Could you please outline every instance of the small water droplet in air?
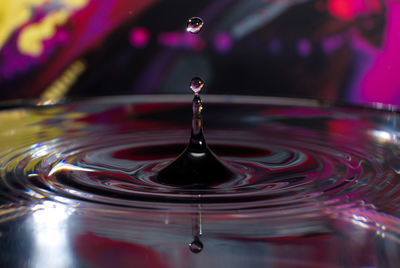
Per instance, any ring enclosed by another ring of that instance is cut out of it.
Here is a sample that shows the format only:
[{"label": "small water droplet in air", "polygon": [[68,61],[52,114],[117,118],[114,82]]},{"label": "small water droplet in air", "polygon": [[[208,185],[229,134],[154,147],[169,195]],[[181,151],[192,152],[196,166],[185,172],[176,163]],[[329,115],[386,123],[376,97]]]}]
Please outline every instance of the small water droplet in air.
[{"label": "small water droplet in air", "polygon": [[204,82],[201,78],[197,77],[195,77],[191,80],[190,85],[190,87],[192,90],[196,95],[199,94],[201,90],[204,86]]},{"label": "small water droplet in air", "polygon": [[186,27],[187,32],[193,33],[195,34],[199,33],[204,24],[202,19],[198,17],[192,17],[194,18],[190,18],[187,23],[187,29]]},{"label": "small water droplet in air", "polygon": [[189,244],[189,249],[190,247],[191,252],[196,253],[200,253],[203,249],[204,248],[203,244],[197,236],[195,237],[193,242]]}]

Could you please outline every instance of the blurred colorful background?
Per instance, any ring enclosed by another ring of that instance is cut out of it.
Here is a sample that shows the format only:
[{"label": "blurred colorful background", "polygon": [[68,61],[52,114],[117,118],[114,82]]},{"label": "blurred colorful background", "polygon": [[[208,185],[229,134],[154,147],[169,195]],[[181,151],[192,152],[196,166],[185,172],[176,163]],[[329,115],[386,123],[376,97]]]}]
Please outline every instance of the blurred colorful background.
[{"label": "blurred colorful background", "polygon": [[[77,98],[110,95],[174,93],[190,93],[189,82],[193,76],[201,76],[206,82],[205,93],[210,94],[235,94],[297,97],[347,101],[355,103],[382,103],[400,105],[400,0],[210,0],[194,1],[172,0],[30,0],[0,1],[0,99],[5,100],[27,98],[40,100],[44,104],[55,102],[65,97]],[[200,34],[195,35],[185,32],[186,20],[193,16],[201,17],[205,24]]]}]

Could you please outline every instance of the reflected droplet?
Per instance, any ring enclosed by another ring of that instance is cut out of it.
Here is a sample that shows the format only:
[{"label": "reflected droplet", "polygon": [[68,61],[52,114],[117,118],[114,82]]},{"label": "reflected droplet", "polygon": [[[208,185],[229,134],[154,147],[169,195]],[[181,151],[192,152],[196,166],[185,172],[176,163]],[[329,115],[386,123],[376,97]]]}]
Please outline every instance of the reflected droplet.
[{"label": "reflected droplet", "polygon": [[195,236],[197,237],[195,237],[193,242],[189,244],[189,249],[190,247],[191,252],[196,253],[196,254],[201,252],[202,251],[204,247],[202,242],[200,241],[199,237]]},{"label": "reflected droplet", "polygon": [[198,17],[192,17],[194,18],[190,18],[187,23],[187,29],[186,27],[187,32],[193,33],[195,34],[199,33],[204,24],[202,19]]},{"label": "reflected droplet", "polygon": [[196,95],[200,93],[201,90],[204,86],[204,82],[201,78],[197,77],[196,77],[192,78],[192,79],[190,83],[190,87],[192,90]]}]

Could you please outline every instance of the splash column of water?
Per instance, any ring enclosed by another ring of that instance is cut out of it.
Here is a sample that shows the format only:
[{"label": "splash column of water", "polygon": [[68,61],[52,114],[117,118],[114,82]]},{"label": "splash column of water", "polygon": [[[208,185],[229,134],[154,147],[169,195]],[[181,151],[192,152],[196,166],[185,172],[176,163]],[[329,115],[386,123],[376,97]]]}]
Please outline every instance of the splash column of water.
[{"label": "splash column of water", "polygon": [[201,113],[203,108],[202,101],[199,94],[204,84],[203,80],[197,77],[192,79],[190,86],[195,94],[192,103],[192,109],[193,113],[192,122],[192,128],[190,141],[189,145],[194,149],[198,149],[203,150],[206,148],[206,143],[203,135],[202,126],[202,118]]},{"label": "splash column of water", "polygon": [[[192,105],[193,114],[191,135],[188,146],[185,149],[177,158],[158,172],[157,179],[160,183],[177,186],[201,189],[202,190],[209,189],[216,185],[229,181],[233,177],[233,173],[228,166],[213,153],[208,147],[203,134],[202,119],[202,101],[199,94],[204,86],[204,81],[198,77],[194,77],[190,83],[190,87],[194,94]],[[198,33],[203,23],[200,18],[193,18],[189,20],[187,31],[194,33]]]},{"label": "splash column of water", "polygon": [[[189,146],[193,147],[193,149],[197,149],[204,150],[206,147],[205,140],[202,131],[202,123],[201,112],[203,107],[202,105],[202,101],[199,95],[200,92],[204,86],[204,81],[199,77],[194,77],[190,82],[190,89],[195,93],[192,104],[193,109],[192,130],[190,142]],[[187,32],[194,34],[198,34],[202,28],[204,24],[203,20],[198,17],[191,17],[187,22],[187,26],[186,28]]]}]

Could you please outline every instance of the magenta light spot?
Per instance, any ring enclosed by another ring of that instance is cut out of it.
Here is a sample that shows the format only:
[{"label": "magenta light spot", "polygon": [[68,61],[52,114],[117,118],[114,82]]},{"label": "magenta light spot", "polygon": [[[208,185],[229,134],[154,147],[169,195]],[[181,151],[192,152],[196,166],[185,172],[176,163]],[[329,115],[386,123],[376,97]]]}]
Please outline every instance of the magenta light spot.
[{"label": "magenta light spot", "polygon": [[159,44],[167,47],[174,48],[183,48],[191,50],[200,51],[204,49],[205,48],[205,44],[204,40],[199,37],[199,36],[188,33],[173,32],[170,32],[166,33],[162,33],[158,36],[158,40]]},{"label": "magenta light spot", "polygon": [[268,49],[270,53],[274,54],[278,54],[281,50],[281,44],[279,40],[278,39],[275,39],[271,40],[268,44]]},{"label": "magenta light spot", "polygon": [[343,41],[342,37],[338,36],[333,36],[323,39],[322,44],[322,45],[324,52],[328,54],[333,52],[340,48],[342,46],[343,42]]},{"label": "magenta light spot", "polygon": [[311,46],[310,42],[306,39],[301,39],[298,43],[298,51],[300,56],[306,57],[310,55],[311,51]]},{"label": "magenta light spot", "polygon": [[130,33],[130,41],[133,46],[138,48],[142,48],[146,46],[148,44],[150,37],[149,31],[145,28],[141,27],[136,27],[132,29]]},{"label": "magenta light spot", "polygon": [[354,19],[356,10],[355,9],[356,4],[357,0],[328,0],[328,7],[329,11],[332,16],[342,20],[347,21]]},{"label": "magenta light spot", "polygon": [[183,46],[187,48],[192,48],[194,47],[197,40],[197,36],[193,35],[189,33],[185,33],[184,35],[183,33]]},{"label": "magenta light spot", "polygon": [[181,41],[181,37],[180,33],[176,32],[170,32],[166,33],[161,33],[158,37],[158,42],[162,45],[169,47],[177,47],[180,45]]},{"label": "magenta light spot", "polygon": [[183,36],[183,46],[187,49],[192,49],[196,51],[200,51],[204,49],[205,48],[205,44],[203,40],[198,36],[188,33],[184,33]]},{"label": "magenta light spot", "polygon": [[227,52],[228,51],[232,48],[232,40],[231,36],[227,33],[220,33],[215,37],[214,44],[214,45],[217,51],[223,53]]},{"label": "magenta light spot", "polygon": [[350,21],[356,18],[357,15],[367,15],[373,13],[377,13],[382,11],[382,5],[381,0],[327,0],[327,4],[329,12],[332,16],[338,19],[346,21]]},{"label": "magenta light spot", "polygon": [[400,55],[399,51],[400,43],[400,36],[399,32],[400,26],[400,22],[399,18],[400,12],[400,1],[387,1],[387,7],[386,18],[387,24],[383,44],[381,48],[374,54],[370,47],[362,47],[366,53],[370,54],[372,61],[368,68],[368,70],[364,73],[357,92],[355,92],[354,97],[364,102],[379,102],[387,104],[400,104],[400,75]]}]

